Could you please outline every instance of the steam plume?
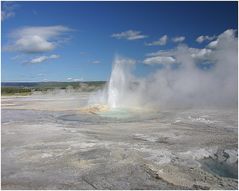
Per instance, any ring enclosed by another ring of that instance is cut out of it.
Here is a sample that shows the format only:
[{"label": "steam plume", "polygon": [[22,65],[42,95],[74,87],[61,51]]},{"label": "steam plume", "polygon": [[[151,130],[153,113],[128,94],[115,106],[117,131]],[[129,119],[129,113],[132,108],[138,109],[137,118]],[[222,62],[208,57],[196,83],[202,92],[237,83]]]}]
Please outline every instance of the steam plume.
[{"label": "steam plume", "polygon": [[[138,77],[133,74],[133,67],[137,67],[136,60],[125,58],[117,56],[114,61],[111,76],[106,88],[95,95],[89,100],[90,104],[96,103],[106,105],[110,108],[118,108],[122,107],[130,108],[134,107],[141,108],[146,108],[146,107],[159,109],[160,108],[203,107],[237,107],[237,74],[238,46],[235,30],[229,29],[219,35],[214,42],[215,47],[207,46],[202,49],[192,48],[185,45],[178,45],[175,49],[148,54],[145,64],[159,64],[163,65],[151,75],[141,78]],[[172,58],[173,62],[163,62],[166,58]]]}]

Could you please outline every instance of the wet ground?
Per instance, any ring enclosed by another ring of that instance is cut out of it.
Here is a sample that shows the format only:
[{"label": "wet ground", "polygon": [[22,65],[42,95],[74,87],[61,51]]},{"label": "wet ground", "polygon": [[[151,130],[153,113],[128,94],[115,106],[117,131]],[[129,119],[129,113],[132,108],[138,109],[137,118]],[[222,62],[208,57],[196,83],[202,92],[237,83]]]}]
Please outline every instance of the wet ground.
[{"label": "wet ground", "polygon": [[237,174],[238,153],[237,148],[237,109],[202,109],[198,110],[192,109],[139,113],[135,113],[128,116],[121,112],[118,118],[115,114],[106,113],[99,115],[83,112],[79,109],[86,105],[89,93],[76,93],[65,95],[37,95],[21,97],[2,97],[2,173],[1,177],[2,189],[238,189]]}]

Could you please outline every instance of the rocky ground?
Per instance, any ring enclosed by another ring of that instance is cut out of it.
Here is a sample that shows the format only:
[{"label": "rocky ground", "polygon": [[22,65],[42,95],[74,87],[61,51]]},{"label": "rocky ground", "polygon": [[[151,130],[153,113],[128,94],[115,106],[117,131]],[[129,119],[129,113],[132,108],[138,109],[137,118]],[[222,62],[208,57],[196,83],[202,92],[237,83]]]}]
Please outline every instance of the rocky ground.
[{"label": "rocky ground", "polygon": [[83,112],[79,109],[86,104],[89,94],[85,93],[66,95],[36,95],[21,97],[2,97],[2,156],[2,166],[1,183],[2,189],[237,189],[238,183],[237,179],[238,145],[237,110],[229,109],[212,110],[200,109],[162,111],[153,113],[138,113],[127,118],[103,117],[95,114]]}]

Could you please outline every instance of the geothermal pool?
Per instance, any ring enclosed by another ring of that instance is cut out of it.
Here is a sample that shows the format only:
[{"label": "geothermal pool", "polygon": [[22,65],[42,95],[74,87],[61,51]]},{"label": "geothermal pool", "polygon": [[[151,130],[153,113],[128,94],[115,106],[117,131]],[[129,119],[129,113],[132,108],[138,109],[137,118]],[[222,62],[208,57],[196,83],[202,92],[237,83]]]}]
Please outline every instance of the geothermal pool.
[{"label": "geothermal pool", "polygon": [[237,143],[237,109],[183,109],[148,111],[135,111],[120,109],[89,112],[86,108],[91,93],[83,92],[63,93],[58,94],[37,94],[22,97],[16,96],[2,97],[2,179],[2,189],[237,189],[237,164],[238,160]]}]

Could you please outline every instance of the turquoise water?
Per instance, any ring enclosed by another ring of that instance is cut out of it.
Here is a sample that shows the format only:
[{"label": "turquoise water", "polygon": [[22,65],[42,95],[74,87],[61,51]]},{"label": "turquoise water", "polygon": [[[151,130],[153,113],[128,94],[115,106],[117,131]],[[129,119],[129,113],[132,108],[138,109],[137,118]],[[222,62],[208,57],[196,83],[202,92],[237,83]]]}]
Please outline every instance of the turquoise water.
[{"label": "turquoise water", "polygon": [[238,177],[238,170],[237,163],[233,167],[232,163],[231,165],[226,163],[225,161],[220,162],[217,160],[210,158],[206,158],[201,161],[202,163],[202,168],[207,171],[211,173],[216,174],[223,177],[227,177],[237,179]]},{"label": "turquoise water", "polygon": [[128,110],[129,109],[120,108],[116,108],[118,109],[113,109],[108,111],[100,112],[99,112],[96,114],[102,117],[115,118],[121,119],[124,118],[128,118],[133,116],[136,114],[134,113],[133,112]]},{"label": "turquoise water", "polygon": [[73,112],[66,115],[59,115],[58,118],[60,120],[66,121],[70,123],[87,123],[94,124],[115,123],[122,123],[137,122],[141,121],[143,122],[153,120],[157,118],[162,117],[161,118],[165,116],[164,114],[154,113],[147,112],[140,110],[136,108],[117,108],[109,110],[101,111],[100,111],[93,113],[75,113]]}]

